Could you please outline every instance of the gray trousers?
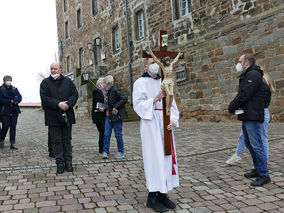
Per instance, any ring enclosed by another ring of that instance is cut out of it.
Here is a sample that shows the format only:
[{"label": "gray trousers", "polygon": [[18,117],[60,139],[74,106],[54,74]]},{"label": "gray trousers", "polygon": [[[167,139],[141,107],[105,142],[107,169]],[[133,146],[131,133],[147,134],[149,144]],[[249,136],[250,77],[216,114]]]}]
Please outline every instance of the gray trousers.
[{"label": "gray trousers", "polygon": [[49,130],[50,138],[53,148],[53,151],[55,155],[56,164],[58,164],[66,162],[72,162],[72,147],[71,142],[72,136],[72,125],[68,126],[70,127],[62,126],[49,126]]}]

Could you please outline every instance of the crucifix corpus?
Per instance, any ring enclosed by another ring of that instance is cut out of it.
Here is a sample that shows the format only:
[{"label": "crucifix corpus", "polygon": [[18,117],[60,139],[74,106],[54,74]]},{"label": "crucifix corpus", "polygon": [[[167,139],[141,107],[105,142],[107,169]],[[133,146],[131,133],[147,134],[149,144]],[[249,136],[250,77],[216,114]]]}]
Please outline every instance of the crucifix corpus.
[{"label": "crucifix corpus", "polygon": [[[179,58],[184,58],[183,53],[177,52],[167,52],[167,36],[166,31],[160,30],[160,51],[142,51],[143,58],[153,58],[155,62],[160,66],[161,72],[162,82],[161,89],[165,90],[166,94],[162,101],[163,105],[163,110],[164,132],[165,155],[171,155],[171,132],[166,128],[170,123],[170,109],[172,104],[174,92],[174,74],[173,65],[177,62]],[[171,63],[170,59],[174,59]]]}]

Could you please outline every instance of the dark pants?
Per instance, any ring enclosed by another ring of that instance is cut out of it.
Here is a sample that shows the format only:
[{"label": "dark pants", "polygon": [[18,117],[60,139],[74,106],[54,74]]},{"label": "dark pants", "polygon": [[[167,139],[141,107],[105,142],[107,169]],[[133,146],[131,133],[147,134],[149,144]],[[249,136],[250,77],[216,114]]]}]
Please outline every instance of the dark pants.
[{"label": "dark pants", "polygon": [[95,122],[97,128],[99,132],[99,152],[101,153],[103,152],[104,140],[105,124],[105,120],[100,120]]},{"label": "dark pants", "polygon": [[2,117],[2,124],[1,137],[1,141],[4,141],[7,133],[10,127],[10,140],[11,144],[15,144],[16,131],[16,127],[17,123],[18,115],[13,114],[12,116],[8,116],[4,115]]},{"label": "dark pants", "polygon": [[50,131],[48,126],[48,150],[49,154],[53,154],[53,148],[50,136]]},{"label": "dark pants", "polygon": [[71,142],[72,136],[71,138],[72,130],[72,125],[69,126],[71,127],[61,126],[49,126],[50,139],[53,147],[53,151],[55,155],[56,163],[57,164],[58,164],[70,161],[71,163],[72,159],[72,147]]}]

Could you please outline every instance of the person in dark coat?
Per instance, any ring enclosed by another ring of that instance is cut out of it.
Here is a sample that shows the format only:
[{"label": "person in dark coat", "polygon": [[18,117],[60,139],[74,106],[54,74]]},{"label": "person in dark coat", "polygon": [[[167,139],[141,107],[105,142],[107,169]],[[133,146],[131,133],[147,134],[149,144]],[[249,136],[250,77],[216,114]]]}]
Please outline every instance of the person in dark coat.
[{"label": "person in dark coat", "polygon": [[3,83],[0,89],[0,111],[2,122],[2,127],[0,141],[0,148],[4,148],[4,141],[7,133],[10,127],[10,148],[16,150],[18,149],[15,147],[16,127],[17,123],[18,115],[20,111],[18,104],[21,102],[22,98],[21,94],[19,93],[18,89],[13,86],[12,85],[12,77],[7,75],[3,77]]},{"label": "person in dark coat", "polygon": [[253,56],[249,54],[245,54],[240,57],[236,69],[242,71],[242,74],[240,76],[238,93],[234,99],[231,102],[228,108],[229,113],[234,113],[238,115],[238,119],[242,121],[242,129],[244,136],[245,144],[247,148],[250,152],[254,165],[254,169],[250,172],[244,174],[245,177],[250,178],[256,177],[256,180],[251,183],[252,186],[262,186],[262,185],[270,182],[269,172],[267,166],[267,158],[265,152],[264,143],[261,138],[262,132],[262,124],[264,121],[265,95],[266,86],[267,87],[263,81],[263,72],[259,66],[255,65],[255,60]]},{"label": "person in dark coat", "polygon": [[123,158],[124,156],[124,146],[122,132],[122,121],[128,117],[126,112],[125,105],[127,102],[127,96],[126,96],[120,91],[117,88],[113,87],[114,80],[112,76],[110,75],[109,75],[105,77],[103,81],[103,85],[106,91],[105,90],[104,98],[105,98],[104,102],[106,109],[105,129],[104,140],[104,150],[102,155],[103,159],[104,159],[108,158],[112,128],[114,129],[116,139],[117,139],[118,152],[116,156],[116,158]]},{"label": "person in dark coat", "polygon": [[106,116],[104,104],[104,94],[103,79],[105,78],[99,78],[97,81],[97,88],[94,89],[93,94],[93,100],[92,113],[92,117],[93,123],[95,123],[97,128],[99,132],[99,143],[98,141],[99,147],[99,153],[103,153],[104,132],[105,128],[105,116]]},{"label": "person in dark coat", "polygon": [[71,172],[73,171],[72,160],[72,147],[71,143],[72,131],[72,124],[75,124],[75,116],[73,108],[77,101],[78,97],[78,93],[76,88],[72,80],[62,75],[60,70],[61,68],[59,63],[52,63],[50,67],[50,76],[42,81],[40,85],[40,94],[42,105],[45,115],[45,125],[49,127],[50,139],[52,144],[56,162],[57,166],[57,173],[64,173],[64,167],[66,171]]}]

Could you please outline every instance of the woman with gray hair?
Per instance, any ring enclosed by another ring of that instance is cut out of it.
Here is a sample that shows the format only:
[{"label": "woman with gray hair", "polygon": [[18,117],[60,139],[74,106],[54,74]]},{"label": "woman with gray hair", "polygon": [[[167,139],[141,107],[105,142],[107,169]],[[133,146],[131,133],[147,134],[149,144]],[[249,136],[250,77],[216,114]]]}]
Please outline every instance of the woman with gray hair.
[{"label": "woman with gray hair", "polygon": [[97,86],[98,87],[94,89],[93,94],[93,100],[92,113],[92,117],[93,123],[95,123],[97,128],[99,132],[99,142],[98,140],[99,148],[99,153],[103,153],[104,132],[105,128],[105,116],[106,116],[104,104],[104,93],[105,91],[102,83],[103,83],[104,78],[102,77],[98,79],[96,84]]},{"label": "woman with gray hair", "polygon": [[127,102],[127,96],[117,89],[118,88],[113,87],[114,81],[113,76],[109,75],[105,77],[103,81],[103,85],[106,90],[106,91],[104,95],[105,100],[104,101],[106,108],[105,130],[104,139],[104,149],[102,157],[104,159],[108,158],[110,145],[110,140],[112,131],[112,127],[114,130],[115,136],[117,140],[118,152],[116,156],[116,158],[123,158],[124,156],[124,146],[122,132],[122,121],[127,118],[127,114],[126,112],[125,105]]}]

